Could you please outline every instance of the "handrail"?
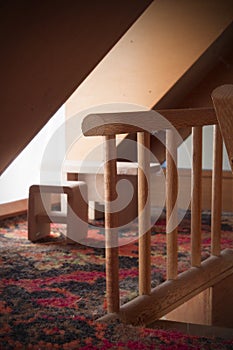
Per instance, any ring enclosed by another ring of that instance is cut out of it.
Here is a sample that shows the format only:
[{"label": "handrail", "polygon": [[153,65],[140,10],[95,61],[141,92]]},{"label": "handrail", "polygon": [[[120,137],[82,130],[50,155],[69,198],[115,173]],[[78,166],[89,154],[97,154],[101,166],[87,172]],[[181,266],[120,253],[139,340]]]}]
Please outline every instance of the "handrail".
[{"label": "handrail", "polygon": [[[142,131],[150,131],[151,133],[165,129],[167,129],[172,126],[178,129],[186,127],[212,125],[218,123],[214,108],[191,108],[189,109],[176,109],[156,110],[133,112],[107,113],[90,114],[85,117],[82,123],[82,131],[85,136],[103,136],[127,133],[134,133]],[[158,118],[158,113],[164,117],[165,118]]]}]

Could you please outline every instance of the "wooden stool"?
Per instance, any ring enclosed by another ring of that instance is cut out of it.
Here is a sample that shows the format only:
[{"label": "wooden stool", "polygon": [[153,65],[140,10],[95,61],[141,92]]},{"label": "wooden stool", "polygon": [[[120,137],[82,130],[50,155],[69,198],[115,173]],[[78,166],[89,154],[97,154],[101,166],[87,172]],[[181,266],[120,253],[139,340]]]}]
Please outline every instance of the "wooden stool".
[{"label": "wooden stool", "polygon": [[[28,219],[28,239],[34,242],[50,234],[50,223],[53,222],[67,224],[67,230],[66,235],[68,239],[78,242],[87,237],[88,219],[87,188],[86,182],[77,181],[73,182],[69,181],[61,185],[32,185],[29,190]],[[65,212],[52,210],[52,194],[67,194],[67,204]]]}]

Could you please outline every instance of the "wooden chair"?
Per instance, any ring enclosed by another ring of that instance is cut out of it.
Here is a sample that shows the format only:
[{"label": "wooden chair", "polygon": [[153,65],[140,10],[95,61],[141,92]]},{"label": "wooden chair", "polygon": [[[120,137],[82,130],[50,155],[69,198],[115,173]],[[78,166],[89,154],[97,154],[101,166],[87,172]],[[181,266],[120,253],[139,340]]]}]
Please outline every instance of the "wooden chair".
[{"label": "wooden chair", "polygon": [[[29,190],[28,217],[28,239],[34,242],[50,234],[50,224],[51,222],[67,224],[66,238],[78,242],[87,237],[88,221],[87,187],[86,183],[79,181],[81,182],[68,182],[61,185],[32,185]],[[67,207],[65,211],[56,211],[52,210],[52,202],[51,198],[52,194],[65,194],[67,197]]]}]

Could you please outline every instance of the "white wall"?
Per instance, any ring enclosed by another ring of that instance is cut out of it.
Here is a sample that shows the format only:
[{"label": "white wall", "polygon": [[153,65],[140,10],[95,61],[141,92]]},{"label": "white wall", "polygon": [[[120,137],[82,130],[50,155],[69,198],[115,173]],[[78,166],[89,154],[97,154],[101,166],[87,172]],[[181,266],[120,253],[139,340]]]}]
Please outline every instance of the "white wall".
[{"label": "white wall", "polygon": [[[65,110],[63,105],[37,135],[11,164],[1,176],[0,179],[0,204],[26,198],[28,197],[28,190],[30,185],[40,183],[40,166],[44,151],[50,138],[58,127],[65,122]],[[55,155],[65,148],[65,133],[64,138],[59,143],[55,151]]]},{"label": "white wall", "polygon": [[[203,128],[203,158],[202,163],[203,169],[212,169],[213,146],[213,128],[212,126],[208,126]],[[181,168],[188,168],[190,163],[187,159],[187,152],[184,151],[184,149],[185,145],[188,149],[191,156],[192,147],[191,144],[191,136],[179,147],[178,152],[178,166]],[[229,171],[231,170],[228,158],[225,147],[224,145],[223,156],[223,169]]]}]

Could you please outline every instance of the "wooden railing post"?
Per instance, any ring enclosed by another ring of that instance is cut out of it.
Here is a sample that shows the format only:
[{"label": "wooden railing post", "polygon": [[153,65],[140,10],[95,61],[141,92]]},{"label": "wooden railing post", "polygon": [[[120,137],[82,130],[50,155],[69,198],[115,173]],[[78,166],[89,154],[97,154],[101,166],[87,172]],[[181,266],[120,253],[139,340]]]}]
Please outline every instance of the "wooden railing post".
[{"label": "wooden railing post", "polygon": [[117,154],[116,149],[116,139],[114,134],[109,136],[105,136],[105,169],[104,173],[105,195],[105,228],[106,262],[106,284],[107,306],[107,311],[110,313],[115,313],[119,312],[119,283],[118,260],[118,242],[117,219],[118,213],[114,211],[112,203],[116,198],[117,195],[116,190],[117,170],[116,163],[116,158]]},{"label": "wooden railing post", "polygon": [[215,89],[212,93],[212,97],[214,106],[218,121],[226,148],[228,155],[231,168],[233,173],[233,139],[232,135],[233,125],[233,84],[227,84],[219,87]]},{"label": "wooden railing post", "polygon": [[151,234],[150,225],[151,227],[150,218],[150,134],[147,132],[140,132],[137,134],[138,148],[138,209],[139,231],[139,295],[149,295],[151,291]]},{"label": "wooden railing post", "polygon": [[211,251],[212,255],[220,256],[221,246],[220,242],[221,236],[221,223],[222,201],[222,163],[223,145],[221,133],[219,125],[214,125],[214,136],[213,159],[212,183],[212,194],[211,217]]},{"label": "wooden railing post", "polygon": [[177,201],[178,187],[177,164],[177,150],[176,137],[174,131],[168,129],[166,132],[166,218],[167,226],[166,224],[167,240],[167,279],[174,279],[177,277],[178,265],[178,256],[177,233]]},{"label": "wooden railing post", "polygon": [[193,151],[192,174],[192,182],[191,205],[191,265],[197,267],[201,266],[201,213],[202,207],[201,209],[202,197],[202,127],[192,127],[193,143]]}]

